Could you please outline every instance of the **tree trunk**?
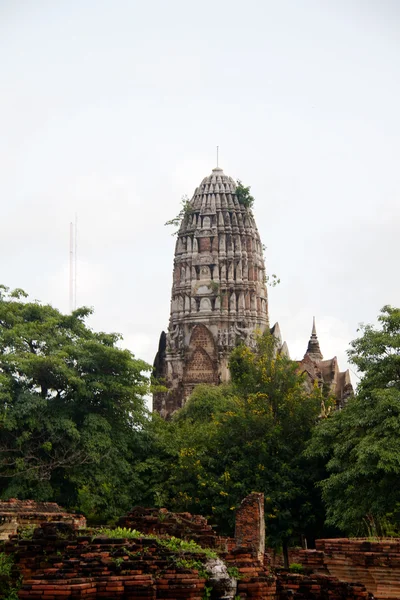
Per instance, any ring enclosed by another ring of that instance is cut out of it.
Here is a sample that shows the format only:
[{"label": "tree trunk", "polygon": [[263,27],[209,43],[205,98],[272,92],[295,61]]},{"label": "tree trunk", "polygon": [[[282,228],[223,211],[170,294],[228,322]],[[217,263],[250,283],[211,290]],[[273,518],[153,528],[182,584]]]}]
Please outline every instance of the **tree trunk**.
[{"label": "tree trunk", "polygon": [[284,569],[288,570],[289,568],[289,560],[288,549],[288,545],[286,540],[285,539],[282,543],[282,547],[284,563]]}]

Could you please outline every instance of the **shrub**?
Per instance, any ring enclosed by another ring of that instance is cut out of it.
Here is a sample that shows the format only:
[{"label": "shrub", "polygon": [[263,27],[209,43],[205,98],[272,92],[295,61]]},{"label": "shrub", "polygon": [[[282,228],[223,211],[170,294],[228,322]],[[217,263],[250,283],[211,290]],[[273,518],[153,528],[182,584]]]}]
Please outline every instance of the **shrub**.
[{"label": "shrub", "polygon": [[304,568],[302,564],[298,563],[291,563],[289,567],[289,571],[293,573],[300,573],[298,574],[304,573]]}]

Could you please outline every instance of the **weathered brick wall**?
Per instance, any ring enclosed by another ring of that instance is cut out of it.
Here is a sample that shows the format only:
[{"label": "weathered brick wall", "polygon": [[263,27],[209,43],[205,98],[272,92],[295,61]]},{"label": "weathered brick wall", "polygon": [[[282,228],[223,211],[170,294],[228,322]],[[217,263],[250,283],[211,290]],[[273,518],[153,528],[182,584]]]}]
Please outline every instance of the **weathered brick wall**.
[{"label": "weathered brick wall", "polygon": [[265,552],[265,532],[264,509],[264,494],[253,492],[243,500],[236,512],[235,531],[235,539],[238,547],[242,546],[251,549],[252,553],[258,560],[263,561]]},{"label": "weathered brick wall", "polygon": [[211,239],[208,237],[203,237],[199,238],[199,249],[200,253],[210,252],[211,250]]},{"label": "weathered brick wall", "polygon": [[325,572],[343,581],[350,582],[361,582],[374,595],[377,600],[392,599],[400,599],[400,539],[391,539],[372,542],[365,539],[343,539],[330,539],[316,540],[316,551],[304,551],[300,553],[302,557],[301,562],[305,566],[321,573]]}]

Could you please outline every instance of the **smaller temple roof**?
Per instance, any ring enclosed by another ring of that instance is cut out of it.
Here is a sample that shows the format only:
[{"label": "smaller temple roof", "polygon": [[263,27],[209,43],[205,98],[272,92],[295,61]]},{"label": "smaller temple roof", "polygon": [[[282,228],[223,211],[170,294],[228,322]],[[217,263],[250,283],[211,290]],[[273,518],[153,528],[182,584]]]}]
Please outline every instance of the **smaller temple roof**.
[{"label": "smaller temple roof", "polygon": [[322,352],[321,352],[317,335],[316,330],[315,317],[313,317],[313,323],[312,332],[310,338],[305,356],[309,356],[315,360],[322,360],[323,358]]}]

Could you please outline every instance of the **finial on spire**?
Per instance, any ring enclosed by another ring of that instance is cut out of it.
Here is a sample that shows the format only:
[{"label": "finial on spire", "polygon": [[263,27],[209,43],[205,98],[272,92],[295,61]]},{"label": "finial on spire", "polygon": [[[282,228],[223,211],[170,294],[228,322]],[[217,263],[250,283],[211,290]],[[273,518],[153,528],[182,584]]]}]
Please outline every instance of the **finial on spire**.
[{"label": "finial on spire", "polygon": [[308,345],[306,353],[311,359],[318,360],[322,360],[323,356],[321,352],[317,335],[316,330],[315,315],[313,318],[313,324],[312,331]]},{"label": "finial on spire", "polygon": [[216,148],[217,166],[211,170],[215,173],[221,174],[223,173],[223,169],[219,167],[219,147],[217,144]]}]

